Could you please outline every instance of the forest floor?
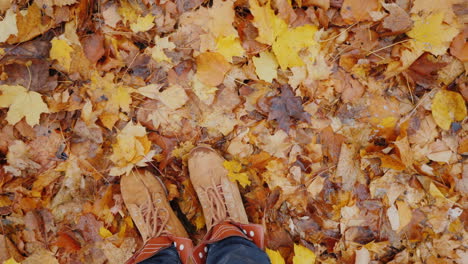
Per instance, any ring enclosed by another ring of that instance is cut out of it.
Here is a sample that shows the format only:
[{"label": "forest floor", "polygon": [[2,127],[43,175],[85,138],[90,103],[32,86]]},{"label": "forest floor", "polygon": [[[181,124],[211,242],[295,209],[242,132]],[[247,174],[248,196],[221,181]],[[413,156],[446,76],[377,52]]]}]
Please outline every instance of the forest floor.
[{"label": "forest floor", "polygon": [[208,144],[223,155],[230,179],[238,182],[249,221],[265,226],[267,252],[274,263],[360,263],[468,263],[467,239],[468,147],[467,113],[468,21],[464,0],[225,0],[80,0],[0,0],[0,263],[97,263],[124,263],[143,243],[122,199],[120,177],[138,167],[152,172],[164,181],[171,204],[196,244],[206,232],[203,214],[187,173],[187,153],[198,144]]}]

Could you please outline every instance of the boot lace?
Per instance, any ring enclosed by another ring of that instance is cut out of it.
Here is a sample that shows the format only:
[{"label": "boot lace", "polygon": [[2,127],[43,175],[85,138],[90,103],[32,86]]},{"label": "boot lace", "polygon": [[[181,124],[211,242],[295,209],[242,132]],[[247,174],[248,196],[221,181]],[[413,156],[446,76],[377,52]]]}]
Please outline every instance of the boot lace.
[{"label": "boot lace", "polygon": [[[170,217],[168,209],[161,206],[161,200],[157,198],[150,194],[147,188],[144,188],[147,198],[144,203],[139,206],[139,209],[143,218],[143,220],[146,226],[148,236],[142,238],[145,242],[153,237],[158,237],[166,233],[166,227]],[[143,184],[146,185],[142,179]]]},{"label": "boot lace", "polygon": [[212,184],[204,190],[208,199],[210,210],[212,214],[212,218],[211,223],[207,223],[207,226],[210,227],[215,225],[223,221],[228,219],[228,212],[226,206],[226,202],[224,198],[223,193],[222,187],[220,184],[216,184],[212,177]]}]

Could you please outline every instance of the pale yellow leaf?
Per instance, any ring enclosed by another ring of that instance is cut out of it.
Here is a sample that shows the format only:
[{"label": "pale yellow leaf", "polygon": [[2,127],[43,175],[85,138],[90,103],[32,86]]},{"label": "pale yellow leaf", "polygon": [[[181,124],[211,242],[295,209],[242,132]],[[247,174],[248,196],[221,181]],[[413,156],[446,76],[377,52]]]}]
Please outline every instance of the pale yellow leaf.
[{"label": "pale yellow leaf", "polygon": [[253,23],[257,28],[259,32],[259,36],[255,39],[258,41],[265,44],[272,45],[278,36],[282,33],[287,30],[287,25],[285,21],[280,18],[276,16],[270,5],[269,0],[264,6],[260,6],[257,0],[249,0],[250,11],[254,17]]},{"label": "pale yellow leaf", "polygon": [[110,175],[114,176],[118,176],[125,173],[129,173],[134,166],[143,166],[147,160],[148,156],[152,156],[153,151],[150,151],[151,143],[147,137],[145,128],[139,124],[134,124],[130,121],[119,133],[117,136],[117,141],[112,146],[113,152],[110,157],[110,160],[116,165],[111,170]]},{"label": "pale yellow leaf", "polygon": [[2,21],[0,21],[0,43],[5,41],[12,35],[16,36],[18,33],[16,14],[12,9],[9,9],[6,13]]},{"label": "pale yellow leaf", "polygon": [[445,197],[442,193],[436,186],[433,182],[431,182],[429,188],[429,192],[431,195],[432,196],[436,198],[445,198]]},{"label": "pale yellow leaf", "polygon": [[369,264],[370,260],[370,254],[367,248],[363,247],[360,249],[355,251],[356,255],[355,264]]},{"label": "pale yellow leaf", "polygon": [[406,34],[410,37],[416,40],[416,45],[423,50],[431,53],[435,55],[443,55],[447,50],[452,40],[458,33],[460,30],[453,25],[447,25],[443,23],[444,12],[437,12],[424,17],[416,16],[413,17],[414,25],[412,29]]},{"label": "pale yellow leaf", "polygon": [[437,92],[433,99],[431,108],[433,117],[435,122],[443,129],[448,130],[452,122],[458,121],[462,121],[467,115],[467,110],[464,99],[459,93],[451,91],[446,90],[442,90]]},{"label": "pale yellow leaf", "polygon": [[149,84],[149,85],[142,87],[138,88],[135,92],[136,92],[142,95],[151,99],[158,99],[159,91],[159,90],[161,87],[161,85],[157,84]]},{"label": "pale yellow leaf", "polygon": [[216,51],[225,57],[227,61],[232,62],[232,57],[235,56],[239,56],[239,57],[244,55],[244,50],[239,40],[236,35],[228,35],[230,36],[222,37],[218,37],[216,40]]},{"label": "pale yellow leaf", "polygon": [[18,261],[17,263],[13,257],[12,257],[9,259],[4,261],[2,264],[20,264]]},{"label": "pale yellow leaf", "polygon": [[181,107],[188,101],[188,97],[186,93],[184,88],[179,85],[176,84],[166,89],[158,95],[159,100],[171,109],[173,110],[177,109]]},{"label": "pale yellow leaf", "polygon": [[295,244],[294,245],[294,251],[293,264],[314,264],[315,262],[316,256],[314,252],[307,248],[301,245]]},{"label": "pale yellow leaf", "polygon": [[24,117],[25,117],[27,123],[32,126],[39,124],[40,115],[43,113],[49,113],[49,110],[47,104],[45,104],[40,94],[36,92],[32,91],[28,91],[23,87],[18,85],[16,86],[0,85],[0,90],[2,93],[0,96],[0,107],[9,107],[6,119],[10,124],[14,125],[18,122]]},{"label": "pale yellow leaf", "polygon": [[400,230],[410,223],[412,216],[412,211],[411,209],[406,202],[402,201],[396,201],[397,206],[398,210],[399,219],[400,225],[399,230]]},{"label": "pale yellow leaf", "polygon": [[274,80],[273,79],[277,78],[277,72],[278,64],[275,57],[271,52],[265,51],[261,52],[259,57],[253,57],[252,59],[256,70],[255,70],[257,75],[260,79],[268,82],[272,82]]},{"label": "pale yellow leaf", "polygon": [[285,69],[289,67],[300,66],[304,65],[304,61],[300,58],[298,52],[302,49],[316,44],[314,37],[317,27],[312,25],[304,25],[284,32],[279,35],[276,40],[273,44],[272,49],[277,58],[278,62],[282,69]]},{"label": "pale yellow leaf", "polygon": [[136,33],[139,32],[145,32],[149,30],[155,26],[154,21],[155,17],[153,15],[149,14],[144,17],[138,16],[137,21],[129,25],[132,31]]},{"label": "pale yellow leaf", "polygon": [[52,46],[50,50],[50,58],[53,59],[57,60],[58,63],[68,71],[70,70],[71,62],[71,53],[73,52],[73,48],[69,45],[67,41],[62,39],[59,39],[55,37],[51,41]]}]

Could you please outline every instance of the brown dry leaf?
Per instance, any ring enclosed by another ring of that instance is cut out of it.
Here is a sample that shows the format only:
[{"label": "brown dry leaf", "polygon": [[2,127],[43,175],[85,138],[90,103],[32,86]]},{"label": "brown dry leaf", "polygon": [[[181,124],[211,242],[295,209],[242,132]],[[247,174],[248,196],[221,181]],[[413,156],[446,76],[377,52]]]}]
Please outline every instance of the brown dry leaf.
[{"label": "brown dry leaf", "polygon": [[468,29],[464,28],[466,29],[464,30],[457,35],[453,40],[450,47],[450,53],[457,58],[463,62],[468,62],[468,44],[467,40],[468,36]]},{"label": "brown dry leaf", "polygon": [[359,176],[361,172],[360,172],[358,163],[356,159],[356,153],[353,146],[349,146],[344,143],[341,145],[341,149],[336,172],[336,177],[341,178],[344,190],[351,190],[354,186],[355,182],[357,181]]},{"label": "brown dry leaf", "polygon": [[413,23],[408,13],[402,8],[398,5],[394,3],[390,3],[392,4],[383,4],[383,6],[390,14],[386,17],[383,20],[383,27],[390,30],[395,33],[400,33],[408,31],[411,27]]},{"label": "brown dry leaf", "polygon": [[35,2],[28,7],[27,12],[17,14],[17,23],[18,31],[17,35],[8,39],[8,44],[14,44],[20,42],[24,42],[30,40],[39,35],[42,34],[54,26],[54,21],[52,21],[50,17],[43,15],[40,9]]},{"label": "brown dry leaf", "polygon": [[279,128],[287,132],[289,131],[292,125],[294,120],[306,122],[310,122],[310,114],[304,111],[301,98],[294,95],[290,86],[288,85],[283,85],[279,87],[281,91],[279,96],[275,97],[270,100],[270,112],[267,120],[275,120],[278,124]]},{"label": "brown dry leaf", "polygon": [[198,79],[206,85],[213,87],[218,85],[222,83],[225,77],[225,74],[231,69],[231,65],[227,62],[223,55],[215,52],[206,52],[201,54],[196,57],[197,69],[196,75]]},{"label": "brown dry leaf", "polygon": [[371,20],[370,12],[378,10],[380,6],[379,1],[375,0],[344,0],[342,4],[340,13],[343,19],[349,24],[356,22]]}]

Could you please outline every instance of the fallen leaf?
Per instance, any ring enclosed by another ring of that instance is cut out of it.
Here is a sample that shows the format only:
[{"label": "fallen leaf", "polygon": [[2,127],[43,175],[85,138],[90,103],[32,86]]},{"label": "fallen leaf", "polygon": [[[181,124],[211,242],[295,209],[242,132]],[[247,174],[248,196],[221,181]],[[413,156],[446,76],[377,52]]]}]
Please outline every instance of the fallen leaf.
[{"label": "fallen leaf", "polygon": [[70,252],[75,252],[81,249],[81,247],[79,243],[69,235],[68,234],[64,232],[60,232],[58,236],[57,240],[55,243],[58,247],[63,248],[67,251]]},{"label": "fallen leaf", "polygon": [[68,44],[66,40],[62,39],[58,39],[57,37],[54,37],[51,41],[52,46],[50,52],[50,58],[54,60],[57,60],[58,63],[68,71],[70,71],[71,63],[72,59],[71,56],[72,51],[73,53],[73,48]]},{"label": "fallen leaf", "polygon": [[131,30],[136,33],[141,32],[145,32],[149,30],[155,26],[154,21],[155,17],[153,15],[149,14],[144,17],[139,16],[134,23],[131,23],[130,26]]},{"label": "fallen leaf", "polygon": [[118,12],[117,5],[113,4],[102,12],[102,15],[106,24],[110,26],[115,28],[116,27],[118,22],[122,20],[122,18]]},{"label": "fallen leaf", "polygon": [[392,31],[393,32],[398,33],[405,32],[409,30],[413,24],[413,23],[408,13],[402,8],[398,5],[394,3],[387,4],[383,3],[383,7],[390,13],[388,16],[383,19],[383,24],[382,22],[383,27]]},{"label": "fallen leaf", "polygon": [[301,66],[305,64],[298,54],[301,49],[317,44],[314,38],[315,32],[317,31],[317,27],[312,25],[305,25],[303,26],[294,28],[286,31],[280,34],[272,45],[272,49],[277,59],[279,64],[284,71],[287,67]]},{"label": "fallen leaf", "polygon": [[134,124],[130,121],[117,136],[117,142],[112,145],[113,152],[109,159],[116,165],[110,171],[109,175],[118,176],[130,172],[134,166],[144,166],[147,161],[150,161],[155,151],[150,151],[151,143],[147,137],[145,128],[139,124]]},{"label": "fallen leaf", "polygon": [[38,249],[31,255],[24,260],[23,259],[22,264],[35,264],[39,263],[46,264],[59,264],[58,260],[55,257],[52,252],[49,251],[45,249]]},{"label": "fallen leaf", "polygon": [[219,53],[213,52],[206,52],[201,54],[196,57],[197,70],[196,75],[199,80],[206,85],[213,87],[218,85],[222,83],[224,79],[226,73],[231,69],[231,65],[227,62],[223,55]]},{"label": "fallen leaf", "polygon": [[312,196],[313,197],[317,197],[324,187],[325,178],[318,176],[316,176],[307,188],[307,190]]},{"label": "fallen leaf", "polygon": [[237,56],[239,57],[243,56],[245,51],[236,35],[228,35],[230,36],[218,37],[216,40],[216,51],[222,55],[224,56],[227,61],[232,62],[232,58],[233,56]]},{"label": "fallen leaf", "polygon": [[155,45],[151,50],[151,54],[152,58],[158,62],[166,61],[168,62],[172,62],[172,60],[165,54],[164,49],[171,51],[176,47],[170,40],[169,42],[169,37],[160,38],[159,36],[156,36],[154,40],[155,41]]},{"label": "fallen leaf", "polygon": [[450,125],[454,122],[463,120],[466,117],[467,113],[465,102],[462,96],[458,93],[446,90],[442,90],[437,92],[432,101],[432,105],[431,109],[434,120],[439,127],[446,130],[450,129]]},{"label": "fallen leaf", "polygon": [[454,37],[458,34],[459,30],[455,27],[446,25],[443,22],[444,12],[437,12],[424,17],[416,16],[413,17],[414,25],[412,29],[406,34],[412,38],[416,41],[416,45],[423,50],[431,53],[435,55],[441,55],[445,53],[450,44]]},{"label": "fallen leaf", "polygon": [[192,89],[195,94],[201,101],[207,105],[211,105],[213,102],[215,98],[216,92],[218,91],[218,87],[206,85],[200,81],[197,77],[194,77],[192,81]]},{"label": "fallen leaf", "polygon": [[362,21],[366,21],[371,20],[370,12],[377,11],[379,7],[379,2],[376,0],[344,0],[341,9],[340,13],[343,19],[349,24]]},{"label": "fallen leaf", "polygon": [[271,264],[285,264],[285,260],[284,259],[281,255],[277,250],[272,250],[268,248],[265,249],[267,250],[265,250],[271,262]]},{"label": "fallen leaf", "polygon": [[20,12],[16,15],[16,19],[18,31],[17,35],[8,39],[8,42],[11,44],[21,42],[28,41],[41,34],[47,31],[55,25],[54,21],[49,17],[42,12],[37,3],[33,2],[33,3],[29,5],[26,12]]},{"label": "fallen leaf", "polygon": [[259,54],[259,57],[253,57],[252,59],[256,69],[256,73],[257,75],[260,79],[272,83],[273,79],[277,78],[277,72],[278,64],[274,55],[268,51],[264,51]]},{"label": "fallen leaf", "polygon": [[3,264],[21,264],[17,262],[16,262],[14,258],[11,258],[7,260],[2,263]]},{"label": "fallen leaf", "polygon": [[17,35],[18,33],[17,23],[16,19],[16,15],[12,9],[8,9],[2,21],[0,21],[0,43],[6,41],[10,36],[11,35]]},{"label": "fallen leaf", "polygon": [[360,174],[359,166],[356,158],[356,154],[354,149],[352,146],[348,146],[346,143],[342,143],[341,149],[337,167],[336,172],[336,177],[342,178],[343,190],[352,190]]},{"label": "fallen leaf", "polygon": [[237,161],[233,160],[231,161],[224,161],[223,165],[228,171],[228,175],[229,179],[233,182],[237,181],[241,186],[245,188],[247,186],[251,184],[251,182],[246,172],[240,172],[242,169],[242,164]]},{"label": "fallen leaf", "polygon": [[392,206],[387,209],[387,216],[390,222],[390,223],[392,230],[396,231],[397,230],[400,228],[400,223],[398,211],[396,207],[392,204]]},{"label": "fallen leaf", "polygon": [[396,203],[398,210],[399,220],[400,226],[398,230],[400,230],[402,229],[409,224],[412,218],[412,211],[411,209],[406,202],[402,201],[396,201]]},{"label": "fallen leaf", "polygon": [[301,245],[295,244],[294,247],[294,251],[293,264],[314,264],[315,262],[316,256],[314,252],[307,248]]},{"label": "fallen leaf", "polygon": [[468,62],[468,44],[467,40],[468,36],[468,29],[465,29],[456,36],[453,40],[450,47],[450,53],[461,61],[464,62]]},{"label": "fallen leaf", "polygon": [[371,260],[369,251],[364,247],[363,247],[360,249],[355,251],[356,257],[355,264],[369,264]]},{"label": "fallen leaf", "polygon": [[99,235],[103,238],[104,238],[104,239],[109,237],[113,235],[108,229],[104,227],[100,227],[99,231]]},{"label": "fallen leaf", "polygon": [[285,21],[275,15],[274,11],[270,8],[270,0],[264,6],[260,6],[257,0],[249,0],[250,11],[254,17],[253,23],[257,28],[259,32],[256,40],[260,42],[265,44],[272,45],[278,36],[282,33],[287,30],[287,25]]},{"label": "fallen leaf", "polygon": [[0,85],[0,91],[3,93],[0,96],[0,108],[9,108],[6,119],[10,124],[14,125],[20,121],[24,116],[27,123],[31,126],[39,124],[40,115],[43,113],[49,113],[49,110],[47,104],[45,104],[40,94],[36,92],[29,91],[25,88],[21,86],[16,86]]},{"label": "fallen leaf", "polygon": [[295,119],[306,122],[310,122],[310,114],[304,111],[301,98],[294,95],[292,91],[290,86],[286,84],[280,86],[281,91],[279,96],[274,97],[270,101],[270,112],[267,120],[275,120],[278,124],[279,128],[287,132],[288,132],[293,124],[293,120]]}]

